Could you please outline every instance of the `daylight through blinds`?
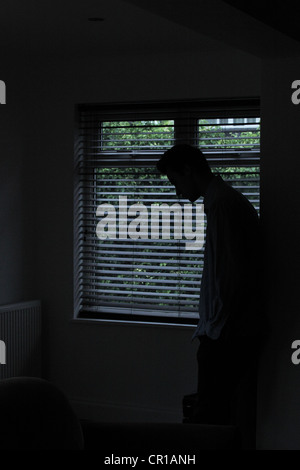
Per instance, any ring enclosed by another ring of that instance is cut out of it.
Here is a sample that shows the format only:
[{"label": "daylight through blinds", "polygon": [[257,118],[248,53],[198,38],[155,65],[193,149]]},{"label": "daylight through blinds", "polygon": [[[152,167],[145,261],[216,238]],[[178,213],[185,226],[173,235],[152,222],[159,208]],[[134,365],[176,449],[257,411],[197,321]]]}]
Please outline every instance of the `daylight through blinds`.
[{"label": "daylight through blinds", "polygon": [[209,161],[212,169],[245,195],[259,211],[259,167],[260,127],[259,108],[256,102],[243,103],[230,106],[226,103],[214,105],[205,103],[159,106],[99,106],[85,105],[79,107],[78,137],[76,142],[75,223],[75,290],[77,311],[79,315],[95,317],[138,318],[162,319],[183,322],[198,318],[198,308],[203,261],[206,219],[201,198],[194,204],[177,198],[173,187],[165,176],[160,175],[156,169],[155,164],[163,153],[177,143],[188,143],[199,146]]}]

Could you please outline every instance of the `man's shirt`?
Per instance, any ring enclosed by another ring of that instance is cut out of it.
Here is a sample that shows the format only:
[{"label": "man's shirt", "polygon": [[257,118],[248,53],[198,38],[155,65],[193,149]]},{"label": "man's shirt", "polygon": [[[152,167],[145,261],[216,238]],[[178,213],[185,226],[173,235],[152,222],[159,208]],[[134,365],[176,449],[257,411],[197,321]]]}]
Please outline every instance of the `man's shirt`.
[{"label": "man's shirt", "polygon": [[204,256],[204,264],[201,285],[199,309],[199,322],[193,337],[205,335],[217,340],[226,324],[226,334],[241,335],[255,335],[259,327],[258,313],[260,305],[259,286],[260,282],[259,223],[257,212],[247,198],[222,180],[221,176],[214,176],[210,183],[204,198],[204,210],[207,217],[206,238]]}]

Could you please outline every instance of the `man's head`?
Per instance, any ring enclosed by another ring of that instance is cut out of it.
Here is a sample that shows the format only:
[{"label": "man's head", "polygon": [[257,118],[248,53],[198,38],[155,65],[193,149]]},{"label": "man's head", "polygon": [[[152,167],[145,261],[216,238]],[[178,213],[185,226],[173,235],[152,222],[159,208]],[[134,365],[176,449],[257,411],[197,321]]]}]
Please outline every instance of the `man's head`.
[{"label": "man's head", "polygon": [[171,183],[175,186],[177,195],[188,199],[192,202],[205,194],[209,182],[213,176],[209,166],[201,150],[195,147],[185,144],[178,144],[165,152],[157,164],[157,168],[162,174],[166,175]]}]

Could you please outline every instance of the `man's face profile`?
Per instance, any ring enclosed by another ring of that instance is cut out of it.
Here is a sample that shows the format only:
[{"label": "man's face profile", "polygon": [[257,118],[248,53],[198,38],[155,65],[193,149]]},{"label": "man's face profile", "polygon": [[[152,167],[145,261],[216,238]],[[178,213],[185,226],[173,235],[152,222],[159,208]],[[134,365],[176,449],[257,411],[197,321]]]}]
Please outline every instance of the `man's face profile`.
[{"label": "man's face profile", "polygon": [[175,170],[171,168],[167,168],[167,176],[171,184],[175,185],[176,195],[179,197],[187,199],[193,202],[198,198],[193,194],[195,194],[193,182],[193,178],[191,176],[191,170],[188,166],[184,166],[181,172]]}]

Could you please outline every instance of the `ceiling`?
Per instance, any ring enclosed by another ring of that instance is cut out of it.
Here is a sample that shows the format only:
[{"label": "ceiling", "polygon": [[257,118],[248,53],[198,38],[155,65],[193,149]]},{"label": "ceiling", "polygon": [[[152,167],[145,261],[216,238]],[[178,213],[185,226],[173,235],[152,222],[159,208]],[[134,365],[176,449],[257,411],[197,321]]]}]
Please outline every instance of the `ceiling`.
[{"label": "ceiling", "polygon": [[[171,52],[191,50],[197,50],[199,44],[204,43],[207,51],[217,49],[221,46],[214,40],[201,35],[197,32],[164,17],[119,0],[0,0],[0,51],[2,58],[10,54],[22,56],[38,56],[42,57],[57,56],[74,56],[122,54],[128,50],[132,53]],[[89,21],[89,18],[99,18],[105,21]]]},{"label": "ceiling", "polygon": [[249,1],[233,0],[224,0],[225,3],[236,8],[280,32],[300,42],[300,30],[299,26],[300,12],[300,3],[289,0],[253,0]]},{"label": "ceiling", "polygon": [[[289,0],[284,2],[260,0],[250,0],[246,2],[231,0],[227,0],[129,0],[0,0],[0,48],[1,60],[11,57],[66,57],[91,55],[96,56],[123,54],[128,50],[132,53],[166,53],[204,50],[208,53],[215,51],[221,52],[233,48],[239,49],[259,57],[269,56],[274,54],[288,55],[300,53],[300,34],[296,26],[297,18],[294,7],[288,8]],[[96,17],[104,21],[88,21]]]},{"label": "ceiling", "polygon": [[122,1],[129,3],[166,18],[216,40],[221,44],[243,50],[258,57],[291,56],[300,54],[300,32],[298,26],[300,7],[295,1],[287,0],[183,0],[126,0]]}]

